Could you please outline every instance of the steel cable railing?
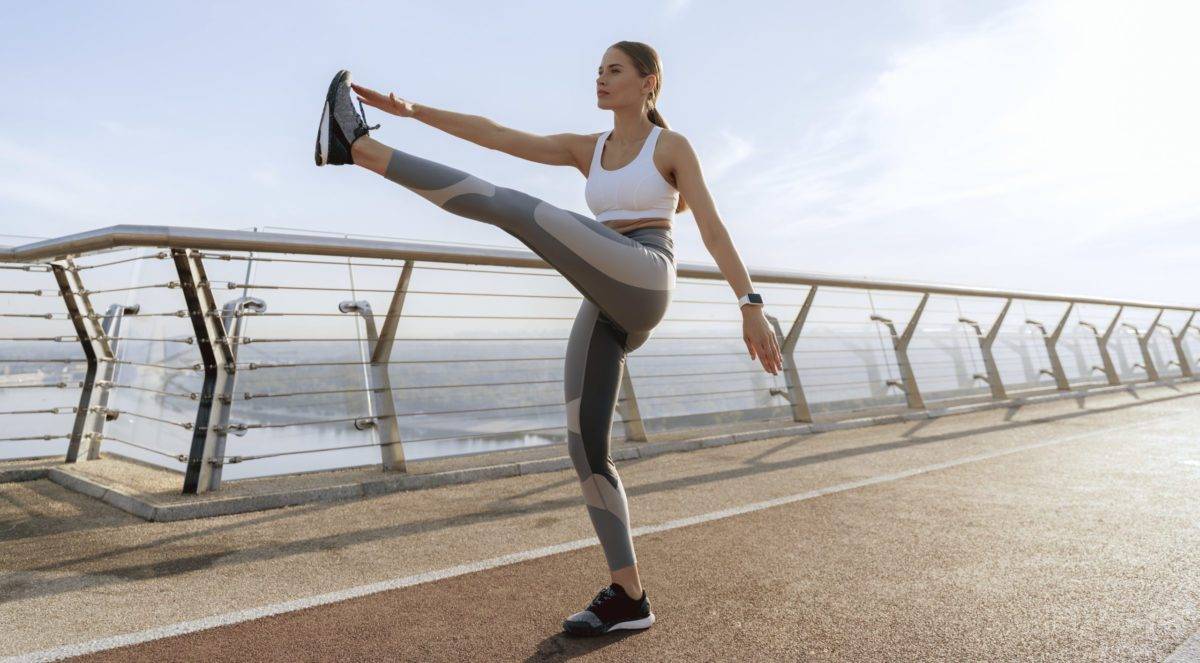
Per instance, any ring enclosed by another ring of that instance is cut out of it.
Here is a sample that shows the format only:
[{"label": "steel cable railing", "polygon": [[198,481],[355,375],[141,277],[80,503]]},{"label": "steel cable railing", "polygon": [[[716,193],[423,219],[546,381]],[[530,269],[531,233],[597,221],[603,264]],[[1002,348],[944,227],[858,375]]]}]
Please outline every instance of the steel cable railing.
[{"label": "steel cable railing", "polygon": [[[0,251],[0,268],[0,412],[12,435],[0,442],[67,441],[67,461],[98,457],[101,440],[183,465],[185,493],[219,488],[225,466],[288,456],[309,459],[307,469],[362,463],[352,450],[378,448],[384,469],[403,471],[407,452],[441,453],[561,442],[564,434],[561,368],[571,313],[558,310],[581,299],[563,278],[528,252],[500,248],[152,226],[117,226]],[[648,431],[735,421],[812,421],[818,416],[860,414],[863,407],[922,409],[962,398],[1078,388],[1170,377],[1192,378],[1197,360],[1187,342],[1200,332],[1191,306],[753,269],[756,288],[765,292],[785,357],[785,370],[772,377],[749,359],[728,302],[705,288],[730,289],[713,266],[681,262],[672,309],[645,347],[630,355],[618,399],[617,433],[632,441],[646,440]],[[80,389],[79,406],[52,405],[20,397],[68,387]],[[36,344],[81,346],[84,359],[28,358]],[[77,419],[72,433],[32,435],[45,417],[70,413]],[[66,311],[28,311],[33,297],[62,301]],[[268,464],[238,471],[242,477],[271,474]],[[146,439],[176,440],[177,448],[167,452]],[[109,260],[108,253],[155,249]],[[250,453],[227,453],[229,441]],[[181,429],[192,436],[187,441],[168,432]]]}]

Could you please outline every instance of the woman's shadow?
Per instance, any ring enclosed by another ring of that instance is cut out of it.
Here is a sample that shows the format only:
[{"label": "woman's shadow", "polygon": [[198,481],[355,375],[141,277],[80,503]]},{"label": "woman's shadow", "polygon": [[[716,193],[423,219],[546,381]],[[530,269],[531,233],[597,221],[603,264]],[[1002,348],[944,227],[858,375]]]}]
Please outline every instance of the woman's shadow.
[{"label": "woman's shadow", "polygon": [[642,631],[620,630],[612,633],[598,636],[577,636],[562,632],[556,633],[542,640],[538,645],[535,652],[525,659],[526,663],[550,661],[566,661],[588,653],[593,652],[632,636],[639,634]]}]

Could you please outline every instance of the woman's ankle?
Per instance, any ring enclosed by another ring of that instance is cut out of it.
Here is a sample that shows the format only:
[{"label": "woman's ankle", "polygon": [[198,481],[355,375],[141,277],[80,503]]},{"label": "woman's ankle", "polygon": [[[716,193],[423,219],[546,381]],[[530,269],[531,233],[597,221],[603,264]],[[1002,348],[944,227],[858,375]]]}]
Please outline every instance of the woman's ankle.
[{"label": "woman's ankle", "polygon": [[627,595],[635,600],[639,600],[643,594],[643,589],[636,562],[626,567],[612,571],[611,575],[613,583],[620,585]]},{"label": "woman's ankle", "polygon": [[636,601],[641,599],[644,594],[644,588],[639,585],[634,587],[624,583],[616,582],[628,596]]},{"label": "woman's ankle", "polygon": [[386,171],[388,163],[387,155],[389,150],[382,144],[365,134],[353,142],[351,146],[351,154],[355,164],[382,175]]}]

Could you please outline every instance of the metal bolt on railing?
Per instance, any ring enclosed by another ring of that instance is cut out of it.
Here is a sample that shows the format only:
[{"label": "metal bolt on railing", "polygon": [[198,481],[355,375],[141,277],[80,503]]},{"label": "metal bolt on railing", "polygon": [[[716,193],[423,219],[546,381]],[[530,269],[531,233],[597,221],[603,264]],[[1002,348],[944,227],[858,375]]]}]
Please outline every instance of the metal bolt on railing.
[{"label": "metal bolt on railing", "polygon": [[790,404],[791,400],[788,390],[775,387],[768,388],[768,395],[775,397],[780,397],[787,400]]}]

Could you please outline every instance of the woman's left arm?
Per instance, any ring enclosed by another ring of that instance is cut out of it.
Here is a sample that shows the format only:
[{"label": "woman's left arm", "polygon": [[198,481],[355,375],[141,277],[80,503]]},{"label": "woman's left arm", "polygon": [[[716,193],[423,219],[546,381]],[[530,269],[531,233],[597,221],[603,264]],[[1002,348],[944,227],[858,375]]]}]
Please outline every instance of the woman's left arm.
[{"label": "woman's left arm", "polygon": [[[727,231],[718,214],[715,205],[704,181],[698,157],[689,142],[680,134],[676,134],[676,148],[674,152],[674,171],[677,189],[691,208],[703,242],[715,261],[719,269],[734,291],[734,298],[730,303],[735,305],[737,299],[752,291],[752,284],[748,272],[740,258]],[[749,305],[741,306],[744,340],[751,359],[757,358],[768,373],[777,374],[783,364],[777,340],[771,324],[766,320],[762,305]]]}]

